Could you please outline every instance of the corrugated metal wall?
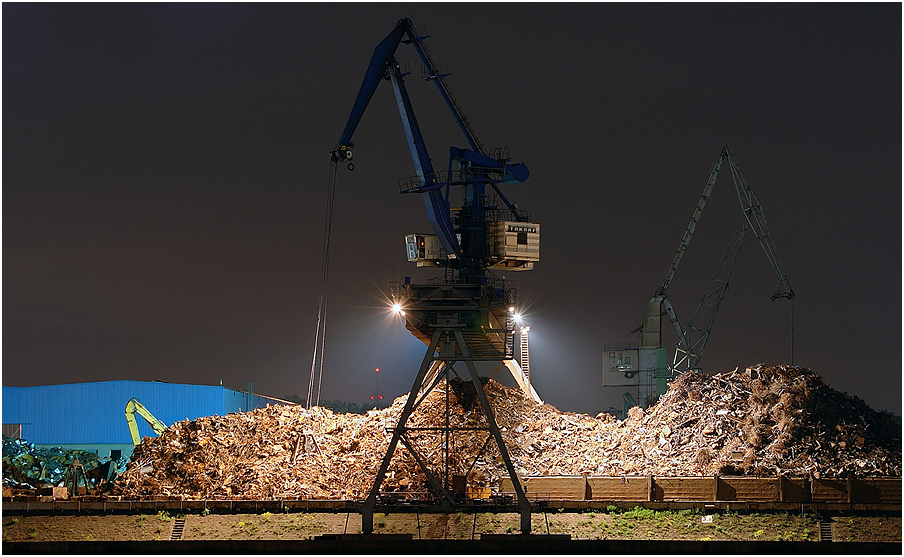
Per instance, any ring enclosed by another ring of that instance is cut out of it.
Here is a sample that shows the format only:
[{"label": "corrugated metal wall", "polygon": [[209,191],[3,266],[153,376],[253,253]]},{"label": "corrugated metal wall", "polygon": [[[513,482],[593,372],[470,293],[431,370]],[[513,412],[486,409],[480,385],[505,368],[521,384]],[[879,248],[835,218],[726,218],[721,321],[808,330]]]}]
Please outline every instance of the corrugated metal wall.
[{"label": "corrugated metal wall", "polygon": [[[117,381],[26,387],[2,387],[2,424],[22,424],[22,437],[30,442],[40,444],[132,443],[123,410],[130,399],[136,396],[158,419],[169,425],[181,420],[247,410],[274,404],[273,400],[232,390],[221,386],[211,386],[122,380]],[[144,437],[155,435],[141,416],[136,416],[140,434]]]}]

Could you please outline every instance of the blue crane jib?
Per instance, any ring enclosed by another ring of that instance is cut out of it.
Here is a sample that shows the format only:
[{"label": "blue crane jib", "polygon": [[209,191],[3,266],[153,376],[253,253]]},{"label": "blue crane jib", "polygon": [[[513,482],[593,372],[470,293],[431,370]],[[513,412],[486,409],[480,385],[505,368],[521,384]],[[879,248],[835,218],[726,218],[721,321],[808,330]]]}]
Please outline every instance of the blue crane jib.
[{"label": "blue crane jib", "polygon": [[[375,48],[346,125],[330,156],[333,163],[346,162],[353,171],[353,135],[379,83],[385,80],[391,83],[414,165],[416,175],[402,181],[402,193],[422,193],[434,234],[414,234],[406,237],[407,258],[421,266],[450,266],[462,282],[482,282],[488,269],[529,270],[539,258],[539,225],[530,221],[530,215],[522,211],[501,192],[500,185],[523,183],[530,175],[527,165],[511,162],[504,149],[485,150],[444,78],[448,76],[439,71],[425,43],[426,35],[405,18]],[[465,139],[467,147],[450,146],[448,166],[444,172],[434,168],[405,84],[406,74],[394,56],[401,43],[412,45],[425,67],[425,78],[434,83]],[[450,201],[452,186],[462,187],[462,200],[454,210]]]}]

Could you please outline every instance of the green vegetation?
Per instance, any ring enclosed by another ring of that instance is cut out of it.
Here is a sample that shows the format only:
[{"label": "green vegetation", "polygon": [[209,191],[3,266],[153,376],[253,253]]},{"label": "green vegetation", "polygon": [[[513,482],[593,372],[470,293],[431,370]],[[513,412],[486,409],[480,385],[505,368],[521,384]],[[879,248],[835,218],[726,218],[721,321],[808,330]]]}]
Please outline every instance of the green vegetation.
[{"label": "green vegetation", "polygon": [[386,524],[385,513],[374,513],[374,523],[375,527],[380,528],[385,528]]},{"label": "green vegetation", "polygon": [[752,540],[773,539],[785,541],[818,541],[817,516],[782,513],[741,513],[729,510],[708,515],[699,509],[657,510],[638,506],[631,509],[624,509],[608,506],[605,513],[588,512],[575,521],[551,527],[559,531],[566,531],[563,527],[571,524],[575,537],[585,539],[647,539]]},{"label": "green vegetation", "polygon": [[622,515],[625,519],[632,520],[642,520],[655,519],[661,513],[658,511],[637,506],[633,510],[625,511]]},{"label": "green vegetation", "polygon": [[[532,532],[570,535],[574,539],[609,540],[702,540],[819,541],[819,517],[797,513],[765,512],[720,512],[716,510],[624,508],[609,514],[603,509],[586,509],[583,514],[571,512],[532,515]],[[213,515],[208,518],[190,517],[186,529],[187,539],[304,539],[330,532],[357,532],[360,526],[347,518],[319,513],[262,514]],[[95,523],[95,517],[28,516],[5,518],[3,532],[3,541],[83,541],[88,533],[101,542],[133,535],[141,539],[169,539],[171,526],[163,514],[155,521],[155,513],[133,516],[111,516],[106,524]],[[499,513],[421,515],[418,521],[414,514],[400,513],[391,515],[375,513],[375,530],[380,533],[401,533],[436,539],[465,539],[491,533],[517,533],[520,529],[519,515],[515,513]],[[884,541],[900,543],[900,516],[856,516],[837,516],[834,525],[834,538],[839,541]]]}]

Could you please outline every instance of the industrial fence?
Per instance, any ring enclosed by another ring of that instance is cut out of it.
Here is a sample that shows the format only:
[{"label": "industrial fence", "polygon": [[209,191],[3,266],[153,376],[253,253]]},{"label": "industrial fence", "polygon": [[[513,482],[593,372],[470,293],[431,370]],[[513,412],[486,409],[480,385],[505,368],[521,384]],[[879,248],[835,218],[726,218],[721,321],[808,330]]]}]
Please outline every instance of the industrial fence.
[{"label": "industrial fence", "polygon": [[[719,476],[711,477],[667,477],[645,476],[611,477],[576,476],[522,477],[522,485],[530,500],[571,501],[597,501],[664,502],[668,501],[733,502],[757,502],[900,505],[902,501],[902,478],[820,478]],[[500,492],[513,493],[514,489],[510,478],[501,480]]]}]

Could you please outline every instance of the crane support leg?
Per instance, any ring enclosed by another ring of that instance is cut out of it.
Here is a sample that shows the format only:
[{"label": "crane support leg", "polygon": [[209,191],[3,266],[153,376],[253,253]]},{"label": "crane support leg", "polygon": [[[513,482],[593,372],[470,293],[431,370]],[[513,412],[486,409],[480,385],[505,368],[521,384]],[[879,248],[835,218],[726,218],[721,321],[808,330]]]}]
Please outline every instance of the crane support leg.
[{"label": "crane support leg", "polygon": [[370,492],[362,507],[362,532],[366,534],[373,534],[373,516],[376,505],[376,500],[382,483],[397,445],[403,434],[405,425],[414,409],[417,397],[428,371],[432,365],[437,347],[442,334],[442,330],[436,330],[418,372],[408,398],[399,419],[398,425],[393,432],[392,438],[383,459],[382,463]]},{"label": "crane support leg", "polygon": [[[453,510],[458,503],[456,496],[450,489],[449,470],[438,472],[430,469],[428,460],[418,453],[418,448],[409,437],[409,433],[424,428],[408,428],[406,424],[426,396],[440,381],[439,371],[444,370],[447,379],[453,362],[445,352],[453,342],[458,345],[460,357],[452,356],[454,361],[462,361],[466,364],[485,417],[489,436],[483,444],[481,452],[491,437],[495,441],[517,496],[518,508],[521,514],[521,533],[529,533],[531,528],[531,506],[524,491],[506,447],[483,386],[483,382],[477,371],[474,361],[484,359],[472,356],[461,330],[457,327],[447,328],[440,327],[435,329],[429,346],[417,374],[405,405],[399,417],[396,427],[392,429],[392,437],[368,496],[362,507],[362,533],[372,534],[374,530],[373,517],[377,509],[380,490],[399,442],[405,446],[426,476],[437,497],[437,506],[441,513]],[[438,428],[450,434],[457,429],[448,424],[443,428]],[[437,353],[442,340],[446,348]],[[433,376],[433,380],[428,381],[428,375]],[[450,415],[447,407],[446,416]]]},{"label": "crane support leg", "polygon": [[489,425],[490,432],[497,444],[517,496],[518,504],[521,516],[521,521],[520,525],[522,534],[529,534],[531,530],[531,506],[521,485],[491,408],[478,373],[474,364],[469,358],[467,346],[460,330],[456,330],[455,334],[470,374],[473,383]]}]

